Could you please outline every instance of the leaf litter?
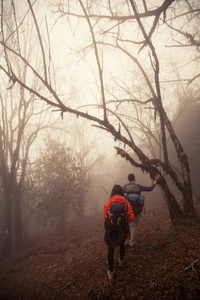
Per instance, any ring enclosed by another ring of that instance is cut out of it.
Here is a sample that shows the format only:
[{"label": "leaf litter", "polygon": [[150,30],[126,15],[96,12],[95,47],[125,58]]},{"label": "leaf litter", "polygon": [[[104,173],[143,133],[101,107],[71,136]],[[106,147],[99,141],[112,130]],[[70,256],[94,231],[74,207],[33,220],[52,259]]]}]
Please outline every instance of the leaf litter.
[{"label": "leaf litter", "polygon": [[104,233],[103,218],[89,218],[85,223],[81,221],[74,226],[73,231],[69,231],[65,236],[49,240],[45,240],[41,243],[25,249],[16,257],[0,261],[0,299],[107,299],[143,299],[147,300],[154,299],[200,299],[200,224],[187,225],[180,225],[176,228],[172,227],[168,214],[162,212],[155,218],[153,214],[147,214],[142,216],[139,223],[135,247],[126,249],[125,264],[121,269],[118,265],[119,250],[115,249],[114,258],[115,262],[114,266],[115,274],[114,280],[109,281],[107,277],[108,266],[107,261],[107,247],[104,241]]}]

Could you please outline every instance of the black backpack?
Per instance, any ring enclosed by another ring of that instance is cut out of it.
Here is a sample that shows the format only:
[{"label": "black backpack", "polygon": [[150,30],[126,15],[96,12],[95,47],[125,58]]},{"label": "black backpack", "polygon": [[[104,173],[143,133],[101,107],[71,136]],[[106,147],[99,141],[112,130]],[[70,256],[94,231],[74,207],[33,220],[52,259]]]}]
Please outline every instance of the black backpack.
[{"label": "black backpack", "polygon": [[107,213],[108,218],[106,223],[105,221],[105,230],[106,228],[105,237],[105,241],[108,246],[112,248],[119,246],[129,231],[129,224],[128,219],[126,215],[127,203],[121,202],[117,201],[119,202],[111,202],[110,206]]},{"label": "black backpack", "polygon": [[126,193],[125,194],[125,198],[130,204],[133,210],[135,216],[141,214],[144,206],[144,200],[145,200],[144,196],[140,195],[140,187],[136,184],[127,184],[125,189]]},{"label": "black backpack", "polygon": [[140,215],[142,213],[144,205],[144,200],[145,200],[144,196],[136,194],[125,194],[125,197],[126,199],[130,204],[133,210],[135,216],[136,215]]}]

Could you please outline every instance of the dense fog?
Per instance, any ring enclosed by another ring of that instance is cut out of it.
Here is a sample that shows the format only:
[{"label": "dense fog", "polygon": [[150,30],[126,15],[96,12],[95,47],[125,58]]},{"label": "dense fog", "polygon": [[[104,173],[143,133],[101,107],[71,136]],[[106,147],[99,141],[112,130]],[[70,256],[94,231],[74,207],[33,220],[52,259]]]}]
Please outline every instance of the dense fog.
[{"label": "dense fog", "polygon": [[29,1],[1,1],[1,47],[0,70],[1,91],[0,120],[0,152],[1,158],[0,171],[0,249],[3,256],[15,255],[24,245],[41,240],[48,236],[63,235],[72,228],[74,222],[88,218],[101,218],[103,223],[103,205],[109,199],[112,188],[115,184],[123,185],[127,183],[129,173],[135,174],[137,183],[150,187],[156,173],[162,175],[158,185],[152,193],[145,193],[145,206],[143,217],[164,211],[168,213],[173,224],[178,223],[180,219],[196,216],[195,206],[199,199],[200,160],[199,156],[200,142],[199,114],[200,110],[199,83],[199,1],[193,1],[190,6],[187,1],[164,1],[162,7],[159,1],[90,1],[48,1],[40,0],[33,3]]}]

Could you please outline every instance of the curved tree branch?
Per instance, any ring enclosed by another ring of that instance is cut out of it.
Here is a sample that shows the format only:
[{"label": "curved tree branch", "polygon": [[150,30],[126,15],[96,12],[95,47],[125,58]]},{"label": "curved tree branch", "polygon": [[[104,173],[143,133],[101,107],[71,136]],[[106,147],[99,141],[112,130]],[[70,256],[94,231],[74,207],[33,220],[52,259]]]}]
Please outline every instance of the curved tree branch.
[{"label": "curved tree branch", "polygon": [[97,45],[95,38],[95,37],[91,23],[86,10],[81,0],[79,0],[81,6],[83,10],[89,26],[92,37],[94,49],[95,51],[95,55],[99,72],[99,76],[101,88],[101,92],[103,105],[104,119],[105,122],[107,122],[106,104],[105,98],[104,87],[103,76],[103,72],[101,66],[98,52]]}]

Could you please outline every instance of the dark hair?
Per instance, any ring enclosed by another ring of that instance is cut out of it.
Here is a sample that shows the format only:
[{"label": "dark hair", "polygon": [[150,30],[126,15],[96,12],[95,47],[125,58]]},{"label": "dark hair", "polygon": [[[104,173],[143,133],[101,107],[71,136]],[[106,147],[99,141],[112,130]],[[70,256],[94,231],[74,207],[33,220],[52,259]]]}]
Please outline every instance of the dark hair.
[{"label": "dark hair", "polygon": [[119,185],[114,185],[114,186],[111,193],[111,197],[115,196],[116,195],[124,196],[123,190],[121,186]]},{"label": "dark hair", "polygon": [[135,175],[133,174],[129,174],[127,178],[128,178],[129,181],[135,181]]}]

